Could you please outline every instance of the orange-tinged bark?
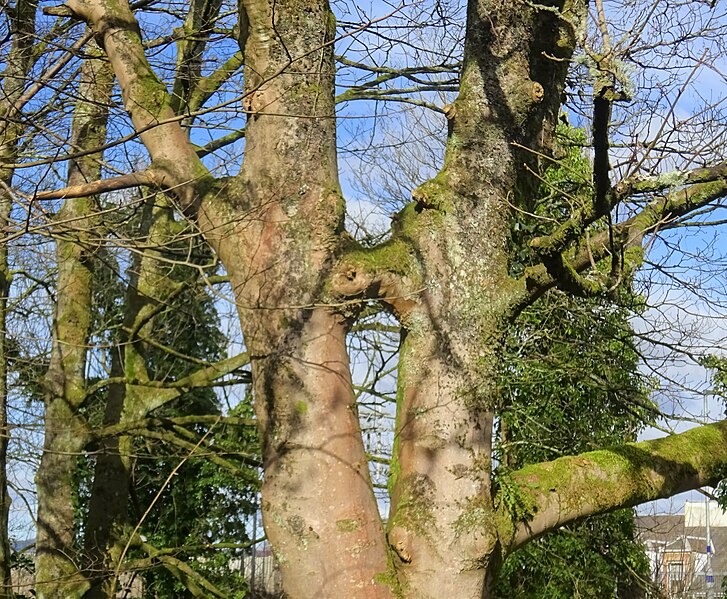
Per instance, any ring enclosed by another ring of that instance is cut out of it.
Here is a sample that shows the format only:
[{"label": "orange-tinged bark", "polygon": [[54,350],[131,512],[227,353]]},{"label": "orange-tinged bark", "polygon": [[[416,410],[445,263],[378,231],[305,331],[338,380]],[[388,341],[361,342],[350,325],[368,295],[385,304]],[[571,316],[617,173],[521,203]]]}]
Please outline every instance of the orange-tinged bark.
[{"label": "orange-tinged bark", "polygon": [[[336,172],[334,22],[325,0],[244,0],[239,4],[245,73],[244,109],[247,114],[245,155],[239,176],[216,181],[202,165],[172,111],[168,94],[146,61],[137,26],[126,1],[70,0],[68,7],[90,23],[114,67],[127,109],[163,182],[214,247],[229,274],[253,371],[255,400],[264,453],[263,510],[266,530],[281,567],[286,591],[291,598],[370,598],[487,597],[504,555],[518,545],[566,521],[714,480],[722,455],[702,471],[697,465],[705,448],[690,454],[680,468],[666,468],[661,479],[639,465],[632,449],[621,451],[615,475],[640,477],[652,486],[590,496],[583,484],[606,479],[604,462],[592,455],[535,467],[514,476],[531,510],[525,516],[507,512],[491,487],[492,424],[498,401],[495,380],[503,330],[516,311],[557,279],[554,268],[519,281],[510,277],[507,247],[511,204],[525,208],[535,181],[530,172],[537,151],[547,152],[579,27],[584,23],[585,2],[561,1],[542,11],[535,5],[484,0],[470,1],[460,95],[449,111],[450,139],[442,172],[414,192],[414,202],[398,213],[390,244],[405,259],[394,268],[378,270],[366,262],[366,250],[350,251],[343,229],[344,206]],[[386,538],[373,495],[353,396],[345,337],[356,309],[340,300],[372,296],[392,305],[406,334],[400,359],[399,398],[391,515]],[[582,468],[551,487],[546,473],[565,464]],[[652,466],[659,457],[649,444],[641,446]]]}]

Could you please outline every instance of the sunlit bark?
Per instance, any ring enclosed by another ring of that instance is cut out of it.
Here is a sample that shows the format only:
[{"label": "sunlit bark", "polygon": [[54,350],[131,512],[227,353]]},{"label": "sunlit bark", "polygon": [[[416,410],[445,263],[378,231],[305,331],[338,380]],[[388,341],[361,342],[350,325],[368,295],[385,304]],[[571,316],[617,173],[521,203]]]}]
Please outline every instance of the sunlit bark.
[{"label": "sunlit bark", "polygon": [[[216,180],[203,165],[175,115],[198,73],[192,69],[171,98],[147,61],[136,21],[127,4],[100,0],[68,0],[68,10],[89,23],[113,67],[127,110],[149,153],[158,186],[169,192],[214,248],[229,274],[253,371],[255,402],[264,455],[263,511],[266,531],[280,564],[286,591],[291,598],[486,597],[508,550],[565,522],[715,480],[716,462],[700,467],[705,445],[678,467],[663,463],[670,442],[619,449],[625,461],[605,466],[604,453],[533,466],[513,475],[516,497],[510,502],[492,488],[492,425],[498,402],[496,383],[503,332],[517,312],[553,285],[584,295],[602,287],[579,276],[595,259],[638,244],[656,222],[724,194],[723,176],[715,171],[708,182],[696,178],[622,223],[619,239],[595,240],[584,253],[582,228],[604,212],[604,204],[625,191],[600,185],[592,206],[564,225],[560,239],[531,240],[543,261],[519,279],[510,273],[508,246],[511,211],[530,209],[539,157],[548,156],[569,63],[585,22],[585,3],[578,0],[538,4],[474,0],[468,6],[464,57],[458,99],[446,109],[450,132],[444,166],[436,177],[415,189],[412,202],[395,216],[389,241],[369,251],[357,246],[343,233],[344,205],[337,174],[335,106],[334,19],[325,0],[302,2],[241,0],[238,32],[244,64],[245,157],[238,176]],[[405,333],[400,360],[395,453],[392,474],[392,510],[386,537],[375,503],[357,417],[344,338],[364,297],[386,302],[400,320]],[[634,491],[611,492],[610,474],[634,478]],[[561,481],[552,482],[545,473],[565,465],[581,465]],[[644,453],[647,465],[634,473],[633,451]],[[713,442],[721,442],[721,427],[700,429]],[[506,507],[525,504],[522,514]]]},{"label": "sunlit bark", "polygon": [[[75,561],[75,531],[74,498],[76,491],[75,473],[77,462],[86,442],[86,423],[78,413],[86,398],[86,358],[92,308],[94,254],[99,245],[97,226],[98,203],[92,196],[66,200],[59,214],[59,222],[73,222],[73,229],[67,229],[62,224],[57,232],[58,295],[53,322],[53,348],[47,379],[47,395],[45,403],[45,437],[42,459],[36,478],[38,501],[38,526],[36,544],[36,592],[41,598],[80,597],[89,585],[78,571],[80,564]],[[83,64],[79,91],[80,99],[75,108],[73,124],[73,143],[84,150],[98,148],[105,142],[109,98],[113,81],[112,74],[97,48]],[[91,153],[69,164],[68,184],[75,185],[98,179],[101,171],[100,153]]]}]

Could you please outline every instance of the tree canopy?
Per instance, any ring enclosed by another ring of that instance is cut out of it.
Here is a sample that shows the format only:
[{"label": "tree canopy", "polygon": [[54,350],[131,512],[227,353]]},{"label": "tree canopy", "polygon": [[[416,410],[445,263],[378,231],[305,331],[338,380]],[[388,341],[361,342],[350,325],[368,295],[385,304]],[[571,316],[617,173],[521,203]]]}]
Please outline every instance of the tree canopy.
[{"label": "tree canopy", "polygon": [[[584,0],[361,3],[323,0],[69,0],[63,4],[4,0],[0,31],[0,426],[12,437],[43,445],[35,454],[36,540],[34,588],[39,598],[113,597],[121,575],[143,565],[160,566],[193,596],[226,596],[200,569],[185,547],[206,534],[209,545],[225,545],[226,530],[197,523],[154,538],[142,529],[149,516],[162,522],[175,492],[213,493],[232,521],[249,506],[237,491],[261,478],[261,507],[266,534],[291,599],[492,597],[498,581],[518,578],[506,560],[528,544],[585,519],[721,481],[727,462],[727,420],[635,443],[635,433],[666,410],[663,392],[686,388],[680,363],[712,365],[723,380],[719,327],[698,339],[695,325],[718,322],[724,303],[723,211],[727,188],[722,97],[727,17],[718,3],[621,0]],[[373,457],[362,434],[358,410],[391,399],[394,427],[383,519],[368,466]],[[16,448],[0,435],[0,525],[8,518],[7,470]],[[8,526],[0,526],[0,585],[10,594]],[[385,334],[389,347],[350,339],[368,330]],[[363,212],[379,213],[377,234],[355,220]],[[363,351],[369,365],[364,386],[353,383]],[[87,506],[78,511],[79,476],[86,476]],[[186,487],[173,479],[184,469],[200,486]],[[237,399],[223,409],[220,390],[234,388]],[[626,548],[620,557],[636,571],[643,566]],[[624,512],[610,521],[629,538]],[[42,435],[30,426],[30,411],[42,417]],[[218,332],[239,326],[240,338]]]}]

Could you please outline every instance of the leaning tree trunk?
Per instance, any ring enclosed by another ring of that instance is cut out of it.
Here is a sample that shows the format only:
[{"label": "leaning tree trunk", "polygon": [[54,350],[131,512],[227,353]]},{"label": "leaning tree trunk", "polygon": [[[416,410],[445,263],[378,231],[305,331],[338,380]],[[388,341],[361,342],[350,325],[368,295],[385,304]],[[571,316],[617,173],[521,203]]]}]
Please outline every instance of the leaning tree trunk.
[{"label": "leaning tree trunk", "polygon": [[[94,197],[67,199],[59,213],[56,227],[58,271],[58,295],[53,324],[53,345],[47,383],[48,388],[45,404],[45,434],[43,454],[36,478],[38,506],[36,549],[36,590],[38,597],[46,599],[73,599],[82,596],[89,585],[79,570],[79,561],[75,556],[75,531],[74,496],[76,492],[75,474],[79,457],[87,441],[86,423],[78,413],[86,398],[85,371],[87,347],[90,327],[93,280],[93,255],[98,243],[94,226],[98,206]],[[85,60],[82,68],[78,102],[74,113],[72,141],[79,150],[94,150],[105,143],[109,100],[113,81],[112,73],[96,51],[87,50],[97,57]],[[100,153],[94,152],[73,160],[69,166],[68,183],[74,185],[96,180],[100,175]]]}]

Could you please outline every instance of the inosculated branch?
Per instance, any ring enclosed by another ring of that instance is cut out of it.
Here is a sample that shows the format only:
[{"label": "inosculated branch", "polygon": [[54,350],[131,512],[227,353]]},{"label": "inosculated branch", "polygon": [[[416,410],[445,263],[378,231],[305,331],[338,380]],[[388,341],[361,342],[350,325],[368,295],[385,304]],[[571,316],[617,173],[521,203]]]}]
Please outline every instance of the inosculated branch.
[{"label": "inosculated branch", "polygon": [[404,239],[395,234],[394,238],[374,247],[366,248],[352,242],[349,248],[340,258],[329,279],[329,290],[334,302],[338,299],[351,300],[378,299],[391,306],[399,316],[406,316],[417,294],[421,289],[421,277],[412,246]]},{"label": "inosculated branch", "polygon": [[527,466],[513,473],[511,477],[514,487],[509,485],[506,492],[514,495],[507,498],[499,497],[501,509],[505,510],[504,503],[517,506],[516,521],[503,541],[510,551],[546,532],[585,517],[670,496],[706,485],[714,485],[724,478],[727,459],[727,420],[715,424],[705,425],[683,433],[659,439],[629,444]]}]

